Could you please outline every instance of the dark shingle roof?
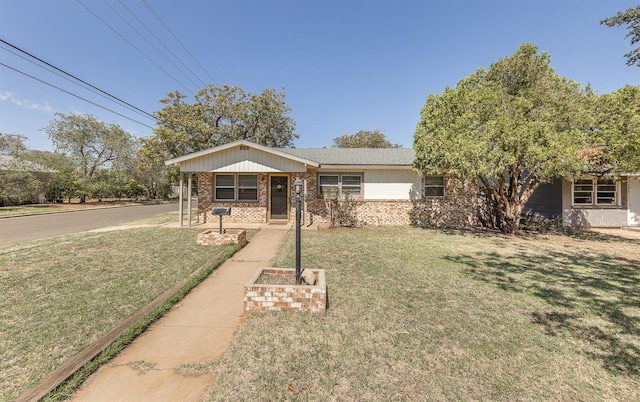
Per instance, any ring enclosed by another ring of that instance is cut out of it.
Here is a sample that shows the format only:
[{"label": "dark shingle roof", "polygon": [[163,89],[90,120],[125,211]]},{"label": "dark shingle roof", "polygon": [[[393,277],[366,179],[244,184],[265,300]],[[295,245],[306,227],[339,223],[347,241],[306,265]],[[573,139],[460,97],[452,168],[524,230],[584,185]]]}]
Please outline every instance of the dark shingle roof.
[{"label": "dark shingle roof", "polygon": [[411,166],[415,157],[415,153],[413,149],[401,148],[278,148],[278,151],[290,154],[297,157],[306,159],[320,163],[322,165],[374,165],[390,166],[394,165],[403,166]]}]

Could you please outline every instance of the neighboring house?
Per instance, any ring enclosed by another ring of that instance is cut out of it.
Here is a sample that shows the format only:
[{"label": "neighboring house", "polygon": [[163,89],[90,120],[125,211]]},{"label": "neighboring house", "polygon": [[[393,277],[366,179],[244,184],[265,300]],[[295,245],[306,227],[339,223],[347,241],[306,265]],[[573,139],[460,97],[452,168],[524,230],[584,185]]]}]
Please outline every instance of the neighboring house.
[{"label": "neighboring house", "polygon": [[467,227],[477,225],[477,188],[474,183],[441,176],[420,177],[411,169],[415,154],[413,149],[389,148],[271,148],[241,140],[169,160],[164,164],[179,167],[182,178],[185,173],[190,177],[197,173],[198,181],[198,212],[204,221],[212,221],[211,207],[231,206],[231,216],[224,216],[225,222],[260,223],[283,223],[295,218],[295,191],[293,184],[296,178],[302,179],[303,220],[305,225],[329,225],[333,212],[330,200],[336,194],[349,194],[350,198],[357,201],[356,216],[359,223],[373,225],[410,225],[440,227]]},{"label": "neighboring house", "polygon": [[549,218],[561,218],[564,226],[589,227],[615,227],[640,226],[640,174],[626,174],[617,179],[610,177],[587,177],[572,182],[560,179],[556,179],[551,183],[541,185],[534,193],[526,205],[523,212],[527,215]]}]

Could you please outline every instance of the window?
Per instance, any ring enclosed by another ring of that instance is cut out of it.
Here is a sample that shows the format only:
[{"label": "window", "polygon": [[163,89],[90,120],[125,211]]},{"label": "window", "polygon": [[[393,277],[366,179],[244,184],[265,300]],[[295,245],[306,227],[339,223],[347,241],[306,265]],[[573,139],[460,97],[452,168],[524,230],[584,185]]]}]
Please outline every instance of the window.
[{"label": "window", "polygon": [[214,198],[217,201],[258,201],[258,179],[257,175],[251,174],[216,174],[215,176],[214,193],[215,191]]},{"label": "window", "polygon": [[215,200],[225,200],[223,201],[231,200],[231,201],[235,199],[235,175],[215,175]]},{"label": "window", "polygon": [[426,198],[445,198],[445,176],[424,176],[424,189],[423,196]]},{"label": "window", "polygon": [[361,197],[361,175],[342,175],[342,184],[341,191],[355,197]]},{"label": "window", "polygon": [[238,200],[245,201],[258,201],[258,184],[257,175],[238,175]]},{"label": "window", "polygon": [[336,174],[320,174],[318,177],[318,191],[321,196],[330,196],[344,194],[348,194],[354,197],[362,197],[362,174],[355,174],[351,173],[347,174]]},{"label": "window", "polygon": [[604,206],[609,205],[613,206],[618,205],[618,183],[611,179],[583,179],[574,181],[573,186],[573,204],[578,206],[583,205],[587,206],[596,205],[600,205]]}]

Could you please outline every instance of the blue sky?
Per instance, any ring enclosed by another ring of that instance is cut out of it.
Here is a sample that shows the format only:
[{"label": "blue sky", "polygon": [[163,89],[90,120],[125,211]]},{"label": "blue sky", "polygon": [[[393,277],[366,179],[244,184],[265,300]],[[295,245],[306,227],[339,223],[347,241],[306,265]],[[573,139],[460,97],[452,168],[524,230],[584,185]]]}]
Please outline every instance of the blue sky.
[{"label": "blue sky", "polygon": [[[591,86],[600,94],[613,91],[627,84],[640,85],[640,68],[626,66],[623,55],[631,49],[625,28],[607,28],[598,21],[635,5],[638,1],[568,0],[519,1],[515,0],[322,0],[145,0],[209,74],[205,73],[157,20],[142,0],[15,0],[0,0],[0,38],[150,113],[159,109],[158,100],[174,89],[189,94],[203,87],[198,80],[238,86],[256,94],[267,88],[284,89],[300,138],[295,141],[295,147],[330,147],[334,137],[378,128],[393,142],[410,148],[421,108],[429,93],[441,93],[446,86],[455,86],[460,79],[516,51],[519,45],[527,41],[550,53],[556,73]],[[50,150],[54,148],[43,129],[59,113],[89,113],[108,123],[116,123],[137,137],[152,136],[153,121],[111,102],[39,68],[7,51],[4,44],[0,45],[0,62],[145,124],[139,124],[95,106],[0,65],[0,132],[21,134],[29,137],[28,148]],[[123,3],[160,38],[198,78],[172,57],[124,7]],[[111,10],[115,8],[169,58],[178,69],[168,62]],[[167,75],[84,8],[83,4],[104,20],[169,74]]]}]

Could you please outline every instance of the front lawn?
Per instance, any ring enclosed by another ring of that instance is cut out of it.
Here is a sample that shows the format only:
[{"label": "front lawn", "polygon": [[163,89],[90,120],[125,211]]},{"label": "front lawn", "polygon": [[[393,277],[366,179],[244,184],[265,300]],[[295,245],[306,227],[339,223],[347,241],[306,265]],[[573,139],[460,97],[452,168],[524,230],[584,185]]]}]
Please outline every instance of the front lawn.
[{"label": "front lawn", "polygon": [[[250,315],[238,330],[231,347],[223,357],[207,366],[216,376],[206,400],[630,400],[640,400],[640,241],[589,234],[573,236],[540,235],[524,237],[394,227],[386,228],[341,229],[303,233],[303,267],[326,269],[330,308],[326,315],[268,313]],[[292,230],[274,266],[294,267],[294,234]]]},{"label": "front lawn", "polygon": [[153,227],[95,233],[84,233],[31,242],[12,247],[0,248],[0,400],[13,400],[63,363],[197,269],[220,251],[222,247],[205,247],[196,244],[197,229],[176,229]]}]

